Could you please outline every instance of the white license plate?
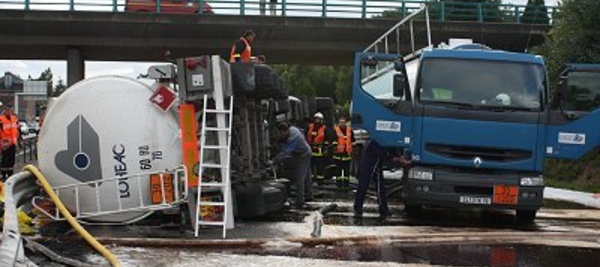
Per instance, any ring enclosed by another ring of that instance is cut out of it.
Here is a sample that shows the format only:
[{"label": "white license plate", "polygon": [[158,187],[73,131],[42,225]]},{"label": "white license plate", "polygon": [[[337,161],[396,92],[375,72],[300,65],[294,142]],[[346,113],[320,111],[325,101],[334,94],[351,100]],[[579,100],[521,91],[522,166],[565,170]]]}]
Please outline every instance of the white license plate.
[{"label": "white license plate", "polygon": [[485,205],[491,205],[492,201],[490,197],[478,197],[464,196],[460,196],[459,202],[465,204]]}]

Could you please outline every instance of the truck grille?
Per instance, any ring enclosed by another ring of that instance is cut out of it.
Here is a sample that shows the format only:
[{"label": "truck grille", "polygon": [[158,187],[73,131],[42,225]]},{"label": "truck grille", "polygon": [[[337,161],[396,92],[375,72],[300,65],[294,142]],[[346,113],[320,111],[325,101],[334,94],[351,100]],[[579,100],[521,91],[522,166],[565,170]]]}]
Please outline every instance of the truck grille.
[{"label": "truck grille", "polygon": [[484,161],[503,162],[507,162],[525,160],[531,158],[532,154],[531,151],[524,150],[506,149],[485,148],[479,147],[460,146],[439,144],[427,144],[425,149],[429,152],[441,156],[454,159],[467,160],[479,157]]}]

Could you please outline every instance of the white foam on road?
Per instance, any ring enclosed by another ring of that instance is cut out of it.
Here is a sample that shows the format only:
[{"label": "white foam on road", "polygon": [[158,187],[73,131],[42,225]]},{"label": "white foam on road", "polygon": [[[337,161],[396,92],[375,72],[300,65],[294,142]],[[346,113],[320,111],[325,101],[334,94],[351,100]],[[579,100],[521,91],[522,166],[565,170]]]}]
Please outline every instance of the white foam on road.
[{"label": "white foam on road", "polygon": [[572,190],[562,189],[558,188],[546,187],[544,191],[544,198],[547,199],[566,201],[580,204],[589,207],[598,208],[600,209],[600,198],[594,198],[594,193],[581,192]]}]

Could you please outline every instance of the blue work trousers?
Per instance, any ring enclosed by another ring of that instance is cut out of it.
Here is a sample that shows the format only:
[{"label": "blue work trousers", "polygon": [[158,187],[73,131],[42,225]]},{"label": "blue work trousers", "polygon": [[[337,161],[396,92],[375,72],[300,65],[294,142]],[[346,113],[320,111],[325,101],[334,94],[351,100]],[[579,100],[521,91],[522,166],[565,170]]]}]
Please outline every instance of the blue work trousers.
[{"label": "blue work trousers", "polygon": [[360,163],[358,173],[358,187],[355,198],[354,207],[354,211],[359,214],[362,213],[364,201],[371,181],[375,180],[376,184],[378,204],[379,206],[379,212],[381,216],[385,216],[389,214],[388,204],[387,204],[385,187],[384,183],[382,166],[382,162],[385,156],[380,146],[375,142],[371,140]]}]

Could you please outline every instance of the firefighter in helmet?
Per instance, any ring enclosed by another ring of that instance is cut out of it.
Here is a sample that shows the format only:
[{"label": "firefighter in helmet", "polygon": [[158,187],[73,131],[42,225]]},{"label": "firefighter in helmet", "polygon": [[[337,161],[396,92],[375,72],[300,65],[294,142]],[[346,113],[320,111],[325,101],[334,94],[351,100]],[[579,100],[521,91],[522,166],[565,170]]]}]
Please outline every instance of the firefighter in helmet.
[{"label": "firefighter in helmet", "polygon": [[306,134],[306,138],[309,145],[311,147],[312,153],[311,167],[314,180],[319,184],[323,184],[325,176],[324,174],[327,161],[327,149],[329,146],[326,136],[327,127],[323,124],[324,118],[323,113],[317,112],[313,117],[313,123],[309,124]]}]

